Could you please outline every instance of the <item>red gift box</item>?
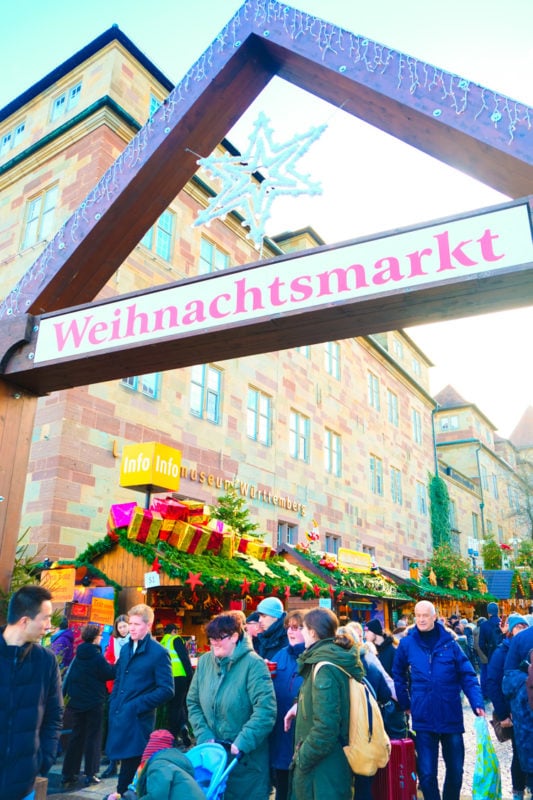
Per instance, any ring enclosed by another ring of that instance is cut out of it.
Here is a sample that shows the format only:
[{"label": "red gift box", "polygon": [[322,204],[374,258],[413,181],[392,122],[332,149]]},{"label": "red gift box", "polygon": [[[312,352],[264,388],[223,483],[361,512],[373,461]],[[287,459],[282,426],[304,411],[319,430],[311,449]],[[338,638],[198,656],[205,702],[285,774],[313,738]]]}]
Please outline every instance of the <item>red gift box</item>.
[{"label": "red gift box", "polygon": [[151,509],[161,514],[163,519],[178,520],[186,520],[190,512],[188,506],[171,497],[167,497],[165,498],[154,498],[151,504]]},{"label": "red gift box", "polygon": [[136,506],[133,512],[131,521],[128,530],[128,538],[135,540],[141,543],[153,544],[156,540],[160,531],[162,523],[162,518],[159,513]]}]

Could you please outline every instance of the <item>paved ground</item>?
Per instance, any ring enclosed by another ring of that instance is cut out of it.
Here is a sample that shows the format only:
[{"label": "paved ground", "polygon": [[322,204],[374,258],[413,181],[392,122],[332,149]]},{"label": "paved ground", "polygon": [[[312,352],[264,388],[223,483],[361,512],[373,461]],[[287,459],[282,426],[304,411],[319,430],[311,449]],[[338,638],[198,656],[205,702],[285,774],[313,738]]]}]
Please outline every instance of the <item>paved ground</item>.
[{"label": "paved ground", "polygon": [[[70,800],[101,800],[108,794],[116,789],[116,778],[104,780],[97,786],[83,787],[81,780],[78,788],[67,793],[60,791],[61,765],[61,759],[54,767],[49,776],[49,783],[47,800],[57,800],[61,799]],[[465,705],[465,748],[466,752],[462,796],[462,800],[468,800],[472,798],[472,783],[475,764],[476,750],[476,743],[473,722],[474,716],[468,705]],[[491,733],[500,764],[502,783],[502,800],[512,800],[512,791],[510,775],[511,753],[511,743],[499,743]],[[490,704],[487,708],[487,717],[490,718],[491,712]],[[441,780],[443,775],[443,768],[441,764],[440,774]]]}]

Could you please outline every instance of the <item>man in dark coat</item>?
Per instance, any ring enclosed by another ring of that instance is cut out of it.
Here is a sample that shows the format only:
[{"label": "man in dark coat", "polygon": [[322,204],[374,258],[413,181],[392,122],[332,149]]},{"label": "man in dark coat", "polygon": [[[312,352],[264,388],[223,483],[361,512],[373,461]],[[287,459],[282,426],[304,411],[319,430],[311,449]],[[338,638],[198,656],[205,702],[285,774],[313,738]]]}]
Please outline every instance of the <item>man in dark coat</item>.
[{"label": "man in dark coat", "polygon": [[461,691],[466,695],[475,714],[479,716],[485,716],[483,699],[476,674],[470,662],[451,634],[437,620],[434,605],[427,601],[421,601],[415,605],[415,626],[408,636],[400,640],[393,666],[393,674],[399,706],[412,716],[412,728],[416,733],[417,762],[420,786],[425,800],[440,800],[438,781],[438,752],[440,743],[446,768],[444,787],[444,797],[448,800],[459,800],[462,783],[464,758],[464,727]]},{"label": "man in dark coat", "polygon": [[480,682],[484,697],[488,697],[486,689],[486,685],[488,664],[492,654],[503,640],[503,634],[500,627],[500,621],[498,605],[494,602],[490,602],[487,606],[488,619],[479,626],[479,633],[478,646],[487,659],[486,663],[481,662],[480,669]]},{"label": "man in dark coat", "polygon": [[4,800],[24,800],[32,791],[36,776],[47,774],[54,762],[62,726],[63,704],[60,675],[55,655],[38,644],[49,630],[52,611],[51,594],[45,587],[30,585],[20,589],[10,598],[6,627],[0,631],[0,797]]},{"label": "man in dark coat", "polygon": [[174,685],[169,652],[150,636],[155,613],[148,605],[140,604],[128,611],[129,621],[130,641],[121,649],[109,705],[108,735],[106,745],[106,753],[111,761],[122,761],[118,779],[117,792],[122,795],[132,781],[154,726],[156,709],[174,695]]},{"label": "man in dark coat", "polygon": [[529,627],[513,637],[505,661],[502,689],[510,704],[514,731],[514,739],[522,769],[527,773],[526,778],[527,787],[531,790],[533,789],[533,710],[529,704],[526,686],[527,672],[527,666],[530,661],[530,654],[533,649],[533,628]]},{"label": "man in dark coat", "polygon": [[256,649],[259,655],[264,659],[269,660],[280,650],[288,645],[287,633],[284,622],[286,615],[281,600],[276,597],[266,597],[257,605],[257,611],[259,615],[262,631],[258,636],[258,645]]}]

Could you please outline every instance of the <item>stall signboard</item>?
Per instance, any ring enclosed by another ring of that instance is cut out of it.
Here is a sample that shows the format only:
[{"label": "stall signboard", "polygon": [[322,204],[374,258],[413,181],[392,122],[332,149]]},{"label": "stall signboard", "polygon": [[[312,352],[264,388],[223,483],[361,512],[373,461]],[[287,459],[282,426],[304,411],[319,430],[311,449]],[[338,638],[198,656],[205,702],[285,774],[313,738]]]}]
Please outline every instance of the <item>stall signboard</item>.
[{"label": "stall signboard", "polygon": [[181,451],[156,442],[149,442],[140,444],[126,445],[123,449],[120,474],[120,486],[134,490],[147,492],[178,491],[180,482],[181,456]]},{"label": "stall signboard", "polygon": [[372,569],[372,558],[368,553],[352,550],[345,548],[339,548],[337,556],[337,559],[339,567],[355,572],[364,573],[370,573]]},{"label": "stall signboard", "polygon": [[75,578],[76,572],[75,568],[66,567],[68,568],[45,570],[41,572],[40,582],[52,595],[52,599],[54,603],[67,603],[73,600],[75,588]]},{"label": "stall signboard", "polygon": [[114,612],[115,612],[113,599],[94,596],[93,597],[91,602],[90,621],[97,624],[113,626],[114,622]]}]

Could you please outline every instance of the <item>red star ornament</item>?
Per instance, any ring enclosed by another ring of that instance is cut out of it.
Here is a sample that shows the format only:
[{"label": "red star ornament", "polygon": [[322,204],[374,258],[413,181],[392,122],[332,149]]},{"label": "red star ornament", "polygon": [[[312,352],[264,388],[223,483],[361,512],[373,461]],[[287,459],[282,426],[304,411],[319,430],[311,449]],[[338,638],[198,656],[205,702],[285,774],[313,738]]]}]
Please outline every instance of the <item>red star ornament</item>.
[{"label": "red star ornament", "polygon": [[248,593],[250,589],[250,583],[245,577],[242,582],[240,586],[241,590],[241,594],[244,595]]},{"label": "red star ornament", "polygon": [[197,586],[204,584],[201,580],[201,573],[196,573],[196,574],[189,570],[189,575],[185,582],[185,583],[190,585],[192,591],[194,592]]},{"label": "red star ornament", "polygon": [[285,586],[284,595],[287,600],[290,596],[290,588],[287,584],[286,588]]},{"label": "red star ornament", "polygon": [[314,586],[313,584],[313,591],[315,595],[318,598],[320,596],[320,592],[321,590],[319,586],[315,584]]},{"label": "red star ornament", "polygon": [[271,594],[275,596],[278,594],[279,588],[278,586],[273,586],[271,592]]},{"label": "red star ornament", "polygon": [[333,586],[329,586],[329,591],[331,599],[334,600],[335,593],[334,588]]},{"label": "red star ornament", "polygon": [[257,588],[257,593],[262,595],[266,587],[266,583],[264,581],[260,581]]},{"label": "red star ornament", "polygon": [[157,556],[153,559],[152,566],[152,571],[156,572],[159,574],[161,571],[161,565]]}]

